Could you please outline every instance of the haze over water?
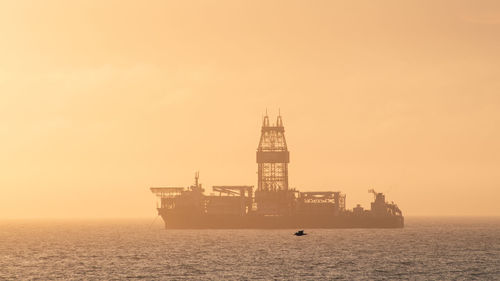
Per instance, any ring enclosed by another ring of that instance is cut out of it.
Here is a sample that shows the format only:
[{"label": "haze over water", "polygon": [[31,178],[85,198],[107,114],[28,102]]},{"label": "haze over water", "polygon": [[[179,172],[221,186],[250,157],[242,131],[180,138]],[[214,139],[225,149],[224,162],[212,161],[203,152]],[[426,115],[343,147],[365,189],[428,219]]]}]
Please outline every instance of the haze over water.
[{"label": "haze over water", "polygon": [[0,218],[58,218],[149,217],[155,214],[153,197],[147,188],[151,186],[189,186],[197,169],[205,189],[215,185],[257,185],[255,151],[258,144],[262,116],[267,108],[272,121],[281,108],[290,155],[289,185],[302,191],[339,190],[347,194],[347,208],[360,203],[366,208],[373,197],[366,190],[373,188],[400,206],[405,215],[498,216],[500,212],[500,109],[500,1],[463,1],[447,0],[425,1],[258,1],[66,1],[58,0],[36,1],[0,1],[0,189]]},{"label": "haze over water", "polygon": [[85,221],[0,221],[0,280],[222,280],[316,280],[320,279],[337,280],[500,280],[500,218],[407,218],[405,229],[307,229],[308,236],[297,237],[291,234],[296,230],[165,230],[161,221],[151,224],[151,220]]}]

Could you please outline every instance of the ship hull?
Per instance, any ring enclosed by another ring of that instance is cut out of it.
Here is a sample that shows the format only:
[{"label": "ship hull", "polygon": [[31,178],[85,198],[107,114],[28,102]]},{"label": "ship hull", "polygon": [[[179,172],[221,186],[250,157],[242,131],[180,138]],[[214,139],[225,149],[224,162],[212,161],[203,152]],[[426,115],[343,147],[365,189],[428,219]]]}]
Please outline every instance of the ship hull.
[{"label": "ship hull", "polygon": [[213,215],[205,214],[199,215],[173,214],[159,210],[159,215],[161,215],[167,229],[283,229],[344,228],[400,228],[404,227],[404,218],[401,216],[359,216],[341,215],[337,216],[329,215],[301,215],[279,216],[271,216],[255,215],[251,214],[242,216],[236,215]]}]

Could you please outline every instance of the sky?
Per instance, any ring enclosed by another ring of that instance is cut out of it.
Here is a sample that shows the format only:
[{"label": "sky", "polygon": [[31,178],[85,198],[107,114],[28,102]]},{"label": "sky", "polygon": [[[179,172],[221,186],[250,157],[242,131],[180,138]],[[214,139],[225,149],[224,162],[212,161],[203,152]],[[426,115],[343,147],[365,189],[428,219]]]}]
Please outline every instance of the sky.
[{"label": "sky", "polygon": [[359,204],[367,208],[372,199],[369,188],[382,192],[408,216],[500,216],[500,2],[479,0],[461,1],[259,1],[25,1],[3,0],[0,7],[0,219],[41,218],[155,218],[155,199],[148,188],[152,186],[189,186],[196,171],[200,171],[200,181],[209,192],[212,185],[257,185],[255,154],[259,139],[262,116],[267,110],[272,121],[280,111],[283,118],[290,155],[289,185],[304,191],[338,190],[347,194],[347,208]]}]

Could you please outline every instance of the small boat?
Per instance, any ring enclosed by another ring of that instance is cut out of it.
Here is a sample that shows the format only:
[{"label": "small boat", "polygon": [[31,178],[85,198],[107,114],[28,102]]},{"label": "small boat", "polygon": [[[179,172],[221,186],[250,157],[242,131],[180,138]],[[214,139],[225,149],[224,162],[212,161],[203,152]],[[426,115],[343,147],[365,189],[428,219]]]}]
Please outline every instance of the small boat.
[{"label": "small boat", "polygon": [[304,233],[304,230],[300,230],[295,233],[293,234],[296,236],[301,236],[306,235],[308,234]]}]

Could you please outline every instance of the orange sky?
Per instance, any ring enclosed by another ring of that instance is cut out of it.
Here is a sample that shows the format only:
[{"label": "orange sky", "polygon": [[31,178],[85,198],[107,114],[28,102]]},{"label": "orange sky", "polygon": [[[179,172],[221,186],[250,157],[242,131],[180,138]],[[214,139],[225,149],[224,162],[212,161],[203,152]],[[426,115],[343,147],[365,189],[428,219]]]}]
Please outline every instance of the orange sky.
[{"label": "orange sky", "polygon": [[358,202],[367,207],[373,196],[366,192],[370,186],[385,193],[401,207],[405,215],[500,215],[500,2],[496,1],[395,1],[176,1],[0,1],[0,218],[135,217],[153,218],[156,214],[154,197],[147,187],[161,185],[188,186],[195,170],[199,170],[203,185],[256,184],[255,150],[258,144],[262,115],[268,107],[272,120],[281,107],[290,153],[290,186],[305,190],[340,190],[346,193],[349,209]]}]

